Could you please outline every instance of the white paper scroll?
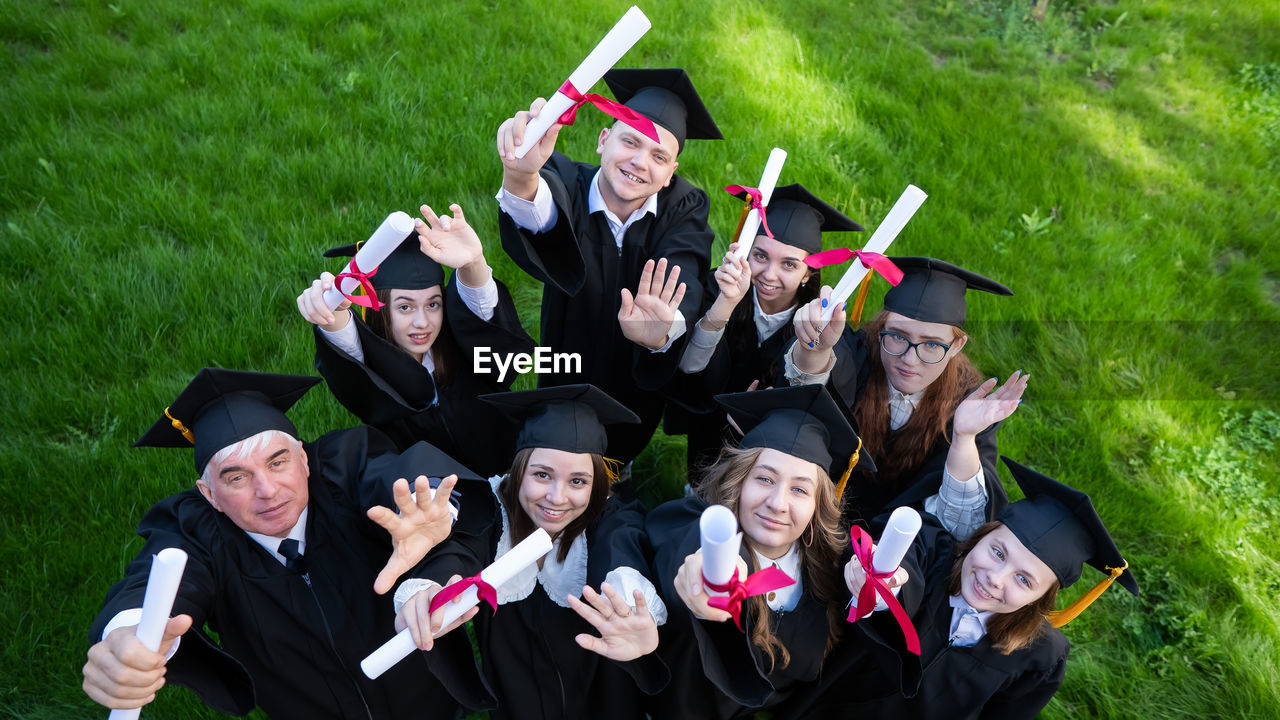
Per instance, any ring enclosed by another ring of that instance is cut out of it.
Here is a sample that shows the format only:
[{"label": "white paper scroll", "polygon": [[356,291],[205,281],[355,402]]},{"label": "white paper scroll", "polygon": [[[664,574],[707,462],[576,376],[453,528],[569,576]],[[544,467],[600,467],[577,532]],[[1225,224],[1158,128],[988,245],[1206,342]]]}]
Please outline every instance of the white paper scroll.
[{"label": "white paper scroll", "polygon": [[[737,567],[742,534],[738,529],[737,519],[731,509],[721,505],[711,505],[703,511],[700,521],[702,572],[705,581],[717,585],[722,585],[730,581]],[[719,592],[706,588],[708,595],[725,595],[725,592]]]},{"label": "white paper scroll", "polygon": [[[158,652],[188,558],[187,552],[177,548],[167,548],[154,555],[144,596],[141,618],[136,629],[136,637],[149,650]],[[109,716],[110,720],[136,720],[140,715],[140,708],[124,710],[112,710]]]},{"label": "white paper scroll", "polygon": [[[638,41],[651,27],[651,22],[638,7],[632,6],[568,78],[570,84],[581,93],[586,94]],[[514,149],[516,158],[523,158],[532,147],[536,145],[562,114],[572,106],[575,102],[557,90],[536,117],[530,120],[526,127],[522,143]]]},{"label": "white paper scroll", "polygon": [[[414,220],[404,211],[395,211],[388,216],[366,242],[362,244],[351,262],[341,272],[352,272],[352,262],[363,272],[368,273],[376,269],[408,236],[414,229]],[[345,298],[338,288],[350,295],[360,286],[357,280],[350,278],[343,278],[338,287],[325,291],[323,298],[330,311],[336,309]]]},{"label": "white paper scroll", "polygon": [[[908,185],[888,214],[874,232],[867,244],[862,248],[864,252],[883,254],[926,199],[927,195],[915,185]],[[824,325],[829,321],[835,309],[848,300],[870,270],[855,259],[850,265],[841,279],[832,292],[830,301],[821,314]]]},{"label": "white paper scroll", "polygon": [[[539,528],[479,573],[482,579],[496,589],[507,582],[549,552],[552,548],[552,540],[545,530]],[[375,679],[416,649],[410,631],[406,628],[363,660],[360,667],[369,679]],[[458,596],[457,600],[448,602],[444,607],[442,629],[447,627],[480,602],[476,587],[471,586]]]},{"label": "white paper scroll", "polygon": [[[758,188],[761,194],[761,204],[767,208],[787,157],[786,151],[775,147],[771,151],[763,172]],[[760,228],[761,220],[759,210],[752,208],[743,224],[741,232],[737,239],[738,247],[735,253],[735,257],[740,259],[746,257],[752,246]]]},{"label": "white paper scroll", "polygon": [[890,573],[897,570],[920,529],[922,522],[919,513],[910,507],[903,506],[894,510],[875,550],[872,560],[873,570],[878,573]]}]

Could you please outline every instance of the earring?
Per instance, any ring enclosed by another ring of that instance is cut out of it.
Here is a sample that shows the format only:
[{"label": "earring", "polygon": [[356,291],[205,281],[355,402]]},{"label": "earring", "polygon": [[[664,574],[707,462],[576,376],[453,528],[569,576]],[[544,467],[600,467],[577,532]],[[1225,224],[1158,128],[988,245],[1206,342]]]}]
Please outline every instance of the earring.
[{"label": "earring", "polygon": [[805,541],[803,543],[805,547],[811,547],[814,540],[813,523],[811,522],[807,528],[808,539]]}]

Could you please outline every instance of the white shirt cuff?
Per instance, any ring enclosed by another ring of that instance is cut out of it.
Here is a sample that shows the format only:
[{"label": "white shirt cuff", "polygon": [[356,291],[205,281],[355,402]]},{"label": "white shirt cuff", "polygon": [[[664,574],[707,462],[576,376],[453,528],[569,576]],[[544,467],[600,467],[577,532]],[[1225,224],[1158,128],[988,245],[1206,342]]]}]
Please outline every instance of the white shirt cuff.
[{"label": "white shirt cuff", "polygon": [[924,503],[924,510],[937,517],[944,528],[959,540],[967,539],[985,520],[985,509],[988,498],[983,471],[980,467],[976,474],[967,481],[959,481],[945,470],[938,494],[927,497]]},{"label": "white shirt cuff", "polygon": [[679,366],[680,370],[689,374],[696,373],[705,369],[714,353],[716,347],[726,331],[724,326],[715,331],[706,331],[699,322],[694,324],[693,328],[690,332],[690,338]]},{"label": "white shirt cuff", "polygon": [[430,580],[418,578],[409,578],[402,582],[394,594],[393,600],[395,612],[398,616],[402,608],[415,594],[429,589],[433,586],[440,588],[440,584]]},{"label": "white shirt cuff", "polygon": [[610,571],[604,579],[617,591],[630,607],[635,608],[635,599],[633,593],[637,589],[641,591],[648,609],[656,624],[660,626],[666,623],[668,615],[667,609],[662,599],[658,594],[654,585],[638,571],[628,566],[622,566]]},{"label": "white shirt cuff", "polygon": [[332,344],[359,362],[364,363],[363,351],[353,316],[343,328],[335,332],[329,332],[323,328],[319,328],[323,336]]},{"label": "white shirt cuff", "polygon": [[558,211],[550,195],[550,191],[545,179],[539,176],[538,187],[533,200],[529,201],[508,192],[502,187],[495,196],[501,210],[507,213],[518,226],[535,233],[543,233],[554,227],[558,219]]},{"label": "white shirt cuff", "polygon": [[784,354],[784,374],[789,384],[793,386],[814,384],[825,385],[835,365],[834,351],[832,351],[831,359],[825,369],[815,374],[805,372],[796,366],[793,356],[798,340],[795,340]]},{"label": "white shirt cuff", "polygon": [[459,296],[470,311],[478,317],[486,322],[491,320],[499,300],[499,295],[496,282],[490,269],[488,281],[479,288],[472,288],[465,284],[459,277],[456,286]]},{"label": "white shirt cuff", "polygon": [[[102,633],[100,640],[104,640],[110,633],[119,628],[135,626],[140,622],[142,615],[142,608],[133,608],[124,610],[119,613],[107,624]],[[177,652],[182,637],[175,638],[173,643],[165,657],[166,662]]]},{"label": "white shirt cuff", "polygon": [[650,350],[651,353],[664,353],[669,350],[676,340],[686,332],[686,321],[681,311],[677,309],[673,320],[667,334],[668,339],[666,344],[661,348],[654,350]]}]

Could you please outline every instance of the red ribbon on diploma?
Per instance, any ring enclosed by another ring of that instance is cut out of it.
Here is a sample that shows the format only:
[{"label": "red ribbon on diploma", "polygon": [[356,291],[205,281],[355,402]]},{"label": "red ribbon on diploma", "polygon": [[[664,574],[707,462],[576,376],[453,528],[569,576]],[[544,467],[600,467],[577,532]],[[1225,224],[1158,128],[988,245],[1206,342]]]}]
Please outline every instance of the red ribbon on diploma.
[{"label": "red ribbon on diploma", "polygon": [[883,580],[892,577],[894,571],[881,573],[874,571],[872,562],[873,542],[870,534],[855,524],[851,529],[851,541],[856,557],[864,569],[867,580],[863,585],[858,596],[856,606],[850,611],[847,621],[854,622],[871,613],[875,606],[875,595],[879,594],[886,603],[903,632],[908,650],[919,656],[921,652],[918,634],[905,610]]},{"label": "red ribbon on diploma", "polygon": [[887,257],[881,254],[859,250],[851,250],[844,248],[837,248],[815,253],[806,257],[804,261],[810,267],[816,269],[829,265],[839,264],[855,257],[868,269],[881,275],[893,286],[897,286],[903,278],[903,272]]},{"label": "red ribbon on diploma", "polygon": [[437,609],[456,597],[472,586],[476,587],[479,598],[490,605],[495,613],[497,609],[497,601],[495,588],[482,579],[480,575],[474,575],[458,581],[444,588],[434,596],[429,605],[429,612],[433,612]]},{"label": "red ribbon on diploma", "polygon": [[717,592],[728,592],[728,596],[717,596],[709,598],[708,604],[712,607],[729,612],[739,630],[742,631],[741,620],[741,607],[744,600],[749,597],[766,593],[784,587],[789,586],[797,582],[777,567],[769,567],[751,574],[744,582],[738,580],[738,572],[735,568],[733,577],[726,584],[718,585],[709,582],[703,576],[703,582],[706,587]]},{"label": "red ribbon on diploma", "polygon": [[768,226],[766,215],[766,208],[762,202],[762,192],[757,188],[739,185],[731,185],[725,187],[725,191],[736,196],[741,193],[746,193],[750,199],[750,207],[758,211],[762,227],[769,238],[775,239]]},{"label": "red ribbon on diploma", "polygon": [[[385,305],[378,300],[374,287],[369,279],[377,273],[377,267],[366,273],[358,268],[354,256],[349,264],[350,271],[338,274],[335,278],[335,286],[340,294],[354,304],[377,311]],[[341,288],[341,281],[344,277],[356,280],[365,292],[365,296],[351,295],[343,292]]]},{"label": "red ribbon on diploma", "polygon": [[592,93],[583,94],[574,87],[568,79],[558,90],[575,103],[558,118],[557,122],[564,125],[574,125],[578,108],[589,102],[602,112],[623,122],[657,143],[661,142],[653,122],[639,113],[621,104],[600,95]]}]

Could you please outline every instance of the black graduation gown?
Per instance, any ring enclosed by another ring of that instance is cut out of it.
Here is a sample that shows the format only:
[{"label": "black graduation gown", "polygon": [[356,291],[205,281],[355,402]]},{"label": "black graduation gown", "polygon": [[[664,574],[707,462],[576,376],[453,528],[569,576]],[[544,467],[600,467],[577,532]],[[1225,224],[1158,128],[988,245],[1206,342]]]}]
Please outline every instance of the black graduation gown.
[{"label": "black graduation gown", "polygon": [[[941,485],[947,455],[950,448],[950,422],[946,438],[941,438],[934,443],[921,466],[889,485],[871,473],[854,473],[845,492],[844,514],[846,522],[862,522],[876,534],[884,527],[868,521],[905,504],[923,512],[924,500],[937,493]],[[839,405],[847,410],[847,417],[855,431],[859,430],[853,410],[862,397],[870,372],[880,370],[878,359],[878,345],[869,342],[863,331],[846,329],[835,346],[836,362],[826,386]],[[978,434],[976,441],[988,496],[986,519],[993,520],[1008,503],[1008,497],[998,476],[996,434],[1001,423],[994,423]],[[895,434],[891,430],[881,456],[892,456]]]},{"label": "black graduation gown", "polygon": [[[416,716],[431,707],[434,716],[453,717],[459,702],[484,706],[484,689],[453,668],[439,666],[427,653],[415,653],[376,680],[366,678],[358,663],[395,633],[392,598],[373,594],[372,583],[391,553],[387,532],[366,518],[363,510],[377,503],[393,507],[390,484],[414,470],[416,449],[397,456],[391,443],[375,430],[363,427],[327,434],[306,447],[311,469],[304,573],[288,569],[224,515],[214,510],[195,488],[172,496],[154,505],[137,528],[146,543],[122,580],[110,589],[104,608],[91,627],[90,642],[98,641],[107,623],[122,610],[141,607],[153,555],[166,547],[179,547],[189,555],[172,614],[191,614],[194,624],[167,665],[166,681],[189,687],[215,710],[245,716],[256,706],[276,718],[383,718]],[[462,504],[477,512],[492,501],[469,489]],[[221,639],[217,644],[201,629],[207,624]],[[439,670],[449,689],[433,674]]]},{"label": "black graduation gown", "polygon": [[365,360],[361,363],[326,340],[318,327],[313,328],[316,347],[315,365],[340,403],[364,423],[375,426],[391,437],[401,450],[420,440],[428,441],[483,476],[503,473],[512,454],[519,427],[486,403],[474,400],[480,394],[508,391],[517,376],[510,368],[501,382],[495,369],[487,373],[473,373],[474,348],[487,347],[494,353],[531,353],[534,343],[521,326],[511,296],[503,284],[498,282],[499,301],[491,321],[483,321],[466,306],[456,290],[457,273],[444,286],[445,319],[460,353],[450,386],[438,389],[439,404],[432,404],[438,392],[430,371],[394,343],[375,334],[353,315]]},{"label": "black graduation gown", "polygon": [[[797,606],[789,612],[768,612],[774,633],[790,652],[790,663],[784,668],[770,669],[770,659],[749,641],[753,620],[744,602],[741,633],[732,621],[714,622],[694,618],[675,591],[674,579],[685,558],[700,547],[699,519],[707,504],[694,496],[662,504],[646,518],[646,531],[653,544],[653,576],[660,579],[659,589],[668,607],[669,619],[662,632],[659,654],[671,670],[672,682],[654,701],[651,716],[667,718],[751,718],[757,710],[786,707],[793,693],[819,677],[828,636],[827,609],[808,592],[803,592]],[[751,568],[750,551],[744,543],[741,554]]]},{"label": "black graduation gown", "polygon": [[[789,321],[761,343],[754,317],[754,302],[748,295],[735,307],[725,328],[725,333],[704,370],[680,378],[671,395],[674,404],[668,410],[665,427],[668,434],[688,433],[688,451],[687,458],[691,484],[696,485],[700,479],[694,472],[715,460],[726,441],[735,441],[738,436],[727,422],[725,411],[714,402],[714,396],[721,393],[746,391],[752,382],[759,381],[758,389],[784,386],[784,354],[794,337],[794,327]],[[718,286],[712,293],[718,295]]]},{"label": "black graduation gown", "polygon": [[[582,632],[598,636],[598,632],[571,609],[555,604],[539,582],[526,598],[500,604],[496,613],[483,604],[474,621],[475,637],[483,667],[484,678],[497,697],[497,706],[489,715],[494,720],[554,719],[577,720],[644,718],[641,697],[665,687],[670,674],[654,653],[623,664],[579,647],[574,638]],[[623,565],[644,572],[646,568],[642,506],[610,497],[600,518],[585,531],[587,547],[586,583],[598,590],[609,571]],[[504,527],[500,513],[493,516],[483,543],[451,546],[427,559],[419,575],[444,584],[454,573],[468,578],[493,562]],[[458,655],[455,647],[448,656],[464,670],[474,668],[467,655]]]},{"label": "black graduation gown", "polygon": [[555,152],[541,171],[558,211],[557,225],[540,235],[518,227],[506,212],[499,212],[500,235],[505,252],[526,272],[543,283],[540,343],[560,353],[577,353],[582,359],[582,372],[539,375],[539,387],[592,382],[641,417],[642,423],[609,425],[609,447],[605,455],[625,462],[633,459],[643,450],[661,417],[665,402],[661,392],[674,375],[688,335],[680,337],[665,353],[653,353],[625,339],[617,320],[623,287],[635,292],[646,260],[667,258],[670,267],[679,266],[687,290],[679,308],[688,323],[696,321],[703,306],[703,288],[710,271],[710,250],[714,235],[708,226],[709,201],[705,193],[677,175],[657,194],[658,215],[647,215],[628,228],[619,251],[603,213],[588,213],[588,191],[598,166],[575,162]]},{"label": "black graduation gown", "polygon": [[1064,635],[1046,623],[1044,634],[1032,646],[1004,655],[994,648],[988,635],[971,647],[952,647],[947,643],[952,615],[947,586],[955,540],[935,523],[929,520],[903,564],[912,577],[898,596],[919,634],[922,652],[919,658],[906,651],[902,633],[888,611],[881,611],[856,623],[845,645],[834,652],[829,674],[801,695],[804,699],[777,716],[777,720],[845,716],[864,718],[943,720],[1027,720],[1036,717],[1060,687],[1064,677],[1069,644]]}]

